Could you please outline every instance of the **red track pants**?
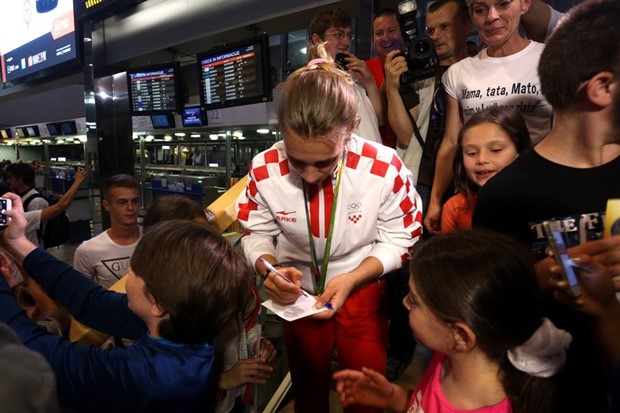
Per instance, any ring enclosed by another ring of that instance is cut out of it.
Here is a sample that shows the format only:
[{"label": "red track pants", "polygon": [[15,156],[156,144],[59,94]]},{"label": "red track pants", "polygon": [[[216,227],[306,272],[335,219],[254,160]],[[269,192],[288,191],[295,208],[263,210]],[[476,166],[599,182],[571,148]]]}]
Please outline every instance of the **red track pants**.
[{"label": "red track pants", "polygon": [[[381,279],[366,286],[350,295],[339,312],[329,320],[320,320],[309,317],[291,322],[285,322],[284,328],[286,345],[295,398],[294,406],[296,413],[329,413],[329,395],[331,380],[331,358],[334,346],[337,350],[340,369],[360,369],[365,366],[384,374],[387,360],[387,338],[388,320],[384,292],[385,279]],[[358,405],[354,405],[345,409],[345,413],[378,412],[382,410]]]}]

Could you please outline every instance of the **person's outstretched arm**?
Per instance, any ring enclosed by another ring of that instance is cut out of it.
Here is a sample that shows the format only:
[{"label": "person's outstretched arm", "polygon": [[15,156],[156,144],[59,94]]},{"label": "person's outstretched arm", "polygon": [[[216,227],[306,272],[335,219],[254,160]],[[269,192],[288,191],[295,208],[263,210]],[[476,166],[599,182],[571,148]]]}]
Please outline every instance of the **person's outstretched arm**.
[{"label": "person's outstretched arm", "polygon": [[412,119],[416,119],[418,114],[419,105],[417,105],[408,112],[408,108],[406,108],[399,91],[400,81],[400,75],[406,72],[408,68],[405,58],[401,56],[394,57],[398,51],[392,51],[387,55],[385,66],[385,81],[384,83],[386,92],[388,112],[388,120],[389,124],[397,136],[397,140],[399,147],[404,148],[408,147],[413,134],[413,128]]},{"label": "person's outstretched arm", "polygon": [[377,407],[384,409],[389,409],[395,412],[404,412],[407,406],[408,400],[408,391],[403,387],[395,383],[391,383],[382,375],[374,370],[363,367],[361,371],[351,370],[342,370],[334,373],[333,377],[336,382],[336,387],[341,403],[345,407],[354,404]]},{"label": "person's outstretched arm", "polygon": [[434,178],[432,186],[430,201],[424,221],[425,227],[432,233],[436,234],[440,233],[440,221],[443,196],[448,188],[453,177],[453,165],[454,157],[456,153],[458,134],[462,126],[460,105],[457,99],[451,96],[447,96],[448,103],[447,108],[446,130],[437,154]]},{"label": "person's outstretched arm", "polygon": [[31,252],[36,249],[36,245],[29,241],[25,234],[27,223],[25,216],[21,199],[18,195],[9,192],[2,196],[11,200],[12,204],[11,210],[6,211],[4,214],[12,220],[5,228],[3,235],[3,243],[5,247],[9,252],[19,263],[23,263],[25,257]]},{"label": "person's outstretched arm", "polygon": [[74,200],[79,188],[88,177],[88,173],[84,168],[80,168],[75,172],[74,182],[57,203],[48,207],[43,209],[41,213],[41,223],[46,222],[58,215],[66,211]]}]

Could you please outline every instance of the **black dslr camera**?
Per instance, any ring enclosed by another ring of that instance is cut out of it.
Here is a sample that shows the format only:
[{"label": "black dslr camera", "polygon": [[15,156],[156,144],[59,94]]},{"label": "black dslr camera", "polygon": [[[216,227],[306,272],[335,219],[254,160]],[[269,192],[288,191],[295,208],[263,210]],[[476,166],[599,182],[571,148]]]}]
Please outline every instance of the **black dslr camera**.
[{"label": "black dslr camera", "polygon": [[398,5],[399,19],[401,31],[403,35],[406,47],[404,52],[397,54],[405,57],[408,67],[408,71],[402,74],[400,80],[401,84],[405,84],[435,76],[439,68],[439,60],[436,53],[433,41],[427,36],[420,33],[417,22],[417,5],[415,0],[401,0]]}]

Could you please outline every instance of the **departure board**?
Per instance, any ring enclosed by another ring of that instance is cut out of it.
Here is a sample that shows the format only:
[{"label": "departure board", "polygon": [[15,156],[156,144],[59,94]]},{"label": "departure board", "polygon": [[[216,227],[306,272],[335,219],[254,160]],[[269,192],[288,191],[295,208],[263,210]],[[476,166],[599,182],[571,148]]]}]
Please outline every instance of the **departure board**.
[{"label": "departure board", "polygon": [[127,72],[131,110],[133,114],[142,114],[162,112],[171,112],[178,111],[179,105],[179,90],[178,67],[164,67],[133,70]]},{"label": "departure board", "polygon": [[259,40],[235,47],[200,56],[199,61],[201,73],[201,97],[203,106],[208,110],[221,107],[234,106],[271,100],[271,90],[267,74],[268,66],[265,43]]}]

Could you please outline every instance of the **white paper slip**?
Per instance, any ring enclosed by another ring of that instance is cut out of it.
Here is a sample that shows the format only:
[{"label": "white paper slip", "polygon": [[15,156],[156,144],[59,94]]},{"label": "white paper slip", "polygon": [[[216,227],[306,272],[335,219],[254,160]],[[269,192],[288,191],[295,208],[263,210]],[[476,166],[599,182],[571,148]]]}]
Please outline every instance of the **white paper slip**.
[{"label": "white paper slip", "polygon": [[280,317],[288,321],[292,321],[312,315],[320,312],[327,311],[327,308],[316,309],[315,305],[317,301],[314,296],[305,296],[301,294],[294,304],[286,305],[281,305],[274,302],[270,299],[261,304]]}]

